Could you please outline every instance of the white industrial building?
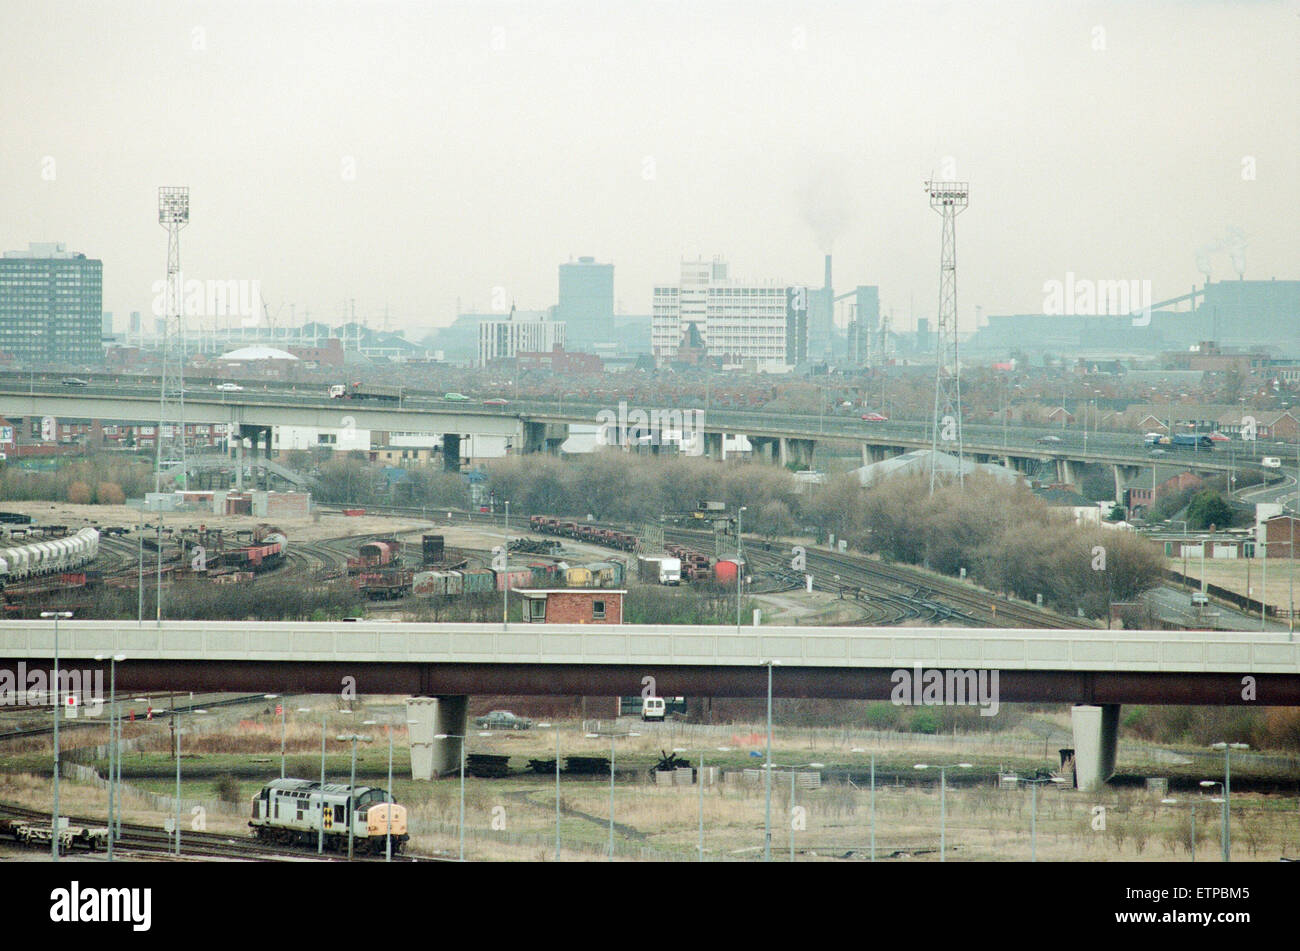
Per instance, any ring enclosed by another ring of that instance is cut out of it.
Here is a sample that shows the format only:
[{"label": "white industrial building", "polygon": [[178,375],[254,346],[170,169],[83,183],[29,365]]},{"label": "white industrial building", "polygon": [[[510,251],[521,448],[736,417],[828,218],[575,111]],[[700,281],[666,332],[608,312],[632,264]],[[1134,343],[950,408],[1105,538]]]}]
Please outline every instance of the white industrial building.
[{"label": "white industrial building", "polygon": [[751,361],[757,370],[785,371],[789,364],[787,342],[787,286],[780,282],[753,283],[729,279],[727,263],[717,258],[711,262],[682,260],[679,284],[655,286],[652,315],[652,351],[658,363],[665,363],[675,356],[693,324],[704,345],[707,356],[736,366]]},{"label": "white industrial building", "polygon": [[549,352],[557,348],[563,349],[565,344],[565,326],[564,322],[521,320],[485,320],[478,325],[479,344],[478,348],[479,366],[484,367],[496,360],[513,359],[519,352],[530,353]]},{"label": "white industrial building", "polygon": [[287,452],[293,450],[309,450],[319,447],[323,447],[338,451],[348,451],[353,450],[368,451],[371,447],[371,430],[347,426],[334,428],[280,425],[272,427],[272,440],[271,447],[273,452]]}]

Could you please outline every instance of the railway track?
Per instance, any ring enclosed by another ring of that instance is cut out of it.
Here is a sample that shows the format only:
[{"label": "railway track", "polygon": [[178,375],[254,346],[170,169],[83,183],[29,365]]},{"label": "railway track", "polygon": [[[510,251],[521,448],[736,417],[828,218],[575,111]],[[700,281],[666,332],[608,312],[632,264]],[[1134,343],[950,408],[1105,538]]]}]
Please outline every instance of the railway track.
[{"label": "railway track", "polygon": [[[976,589],[962,582],[928,575],[904,566],[892,565],[861,556],[807,548],[808,572],[814,576],[814,589],[852,597],[866,608],[869,624],[896,625],[914,621],[955,622],[970,626],[989,627],[1007,626],[1052,629],[1078,626],[1085,622]],[[367,510],[382,514],[424,517],[439,525],[501,525],[499,517],[482,513],[443,508],[430,510],[423,507],[367,506]],[[790,570],[785,553],[767,552],[759,542],[746,545],[746,555],[761,569],[779,579],[788,579],[788,591],[802,586],[802,579]],[[665,529],[665,536],[707,550],[712,548],[712,533],[680,527]],[[591,523],[601,527],[635,532],[637,527],[614,523]],[[529,533],[524,519],[521,534]]]},{"label": "railway track", "polygon": [[[321,856],[314,848],[274,844],[232,834],[182,830],[180,859],[207,858],[252,861],[308,861],[347,862],[346,854],[327,851]],[[114,851],[125,856],[136,854],[149,857],[174,856],[175,840],[173,833],[159,827],[123,822],[121,826],[121,836],[114,839]],[[0,803],[0,818],[47,825],[52,822],[52,814],[6,803]],[[456,861],[444,856],[407,853],[393,856],[392,862],[414,863],[424,861]],[[63,815],[69,826],[104,830],[108,824],[103,820]],[[384,862],[384,855],[354,854],[353,861]]]}]

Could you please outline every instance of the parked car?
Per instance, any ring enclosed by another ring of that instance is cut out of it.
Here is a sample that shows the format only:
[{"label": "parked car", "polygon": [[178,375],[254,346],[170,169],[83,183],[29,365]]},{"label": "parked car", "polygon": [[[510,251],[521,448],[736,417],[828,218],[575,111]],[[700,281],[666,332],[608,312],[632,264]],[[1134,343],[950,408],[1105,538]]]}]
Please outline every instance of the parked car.
[{"label": "parked car", "polygon": [[475,719],[476,726],[482,729],[500,729],[523,730],[531,728],[533,724],[532,719],[517,716],[510,711],[496,710]]}]

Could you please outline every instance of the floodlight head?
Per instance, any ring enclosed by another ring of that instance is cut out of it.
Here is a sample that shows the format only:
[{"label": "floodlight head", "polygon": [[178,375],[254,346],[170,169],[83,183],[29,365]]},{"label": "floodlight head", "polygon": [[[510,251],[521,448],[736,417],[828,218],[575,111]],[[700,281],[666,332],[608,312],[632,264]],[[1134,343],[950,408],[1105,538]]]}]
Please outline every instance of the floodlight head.
[{"label": "floodlight head", "polygon": [[159,223],[164,227],[170,227],[174,225],[183,226],[189,223],[189,187],[164,186],[159,188]]},{"label": "floodlight head", "polygon": [[931,208],[941,211],[949,207],[959,211],[967,207],[969,200],[969,182],[956,182],[926,181],[925,186],[930,199]]}]

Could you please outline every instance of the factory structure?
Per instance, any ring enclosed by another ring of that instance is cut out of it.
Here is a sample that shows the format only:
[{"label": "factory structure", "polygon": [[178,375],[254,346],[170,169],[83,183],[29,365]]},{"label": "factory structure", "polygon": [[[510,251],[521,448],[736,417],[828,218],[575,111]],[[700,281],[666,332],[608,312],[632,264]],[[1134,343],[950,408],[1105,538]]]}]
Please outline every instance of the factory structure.
[{"label": "factory structure", "polygon": [[1045,351],[1075,353],[1083,351],[1147,353],[1187,349],[1208,340],[1225,347],[1282,349],[1294,355],[1300,342],[1300,280],[1231,280],[1209,281],[1186,294],[1157,302],[1146,302],[1139,312],[1130,312],[1131,303],[1120,314],[1096,301],[1091,309],[1111,312],[1095,313],[990,315],[984,325],[962,346],[965,352]]}]

